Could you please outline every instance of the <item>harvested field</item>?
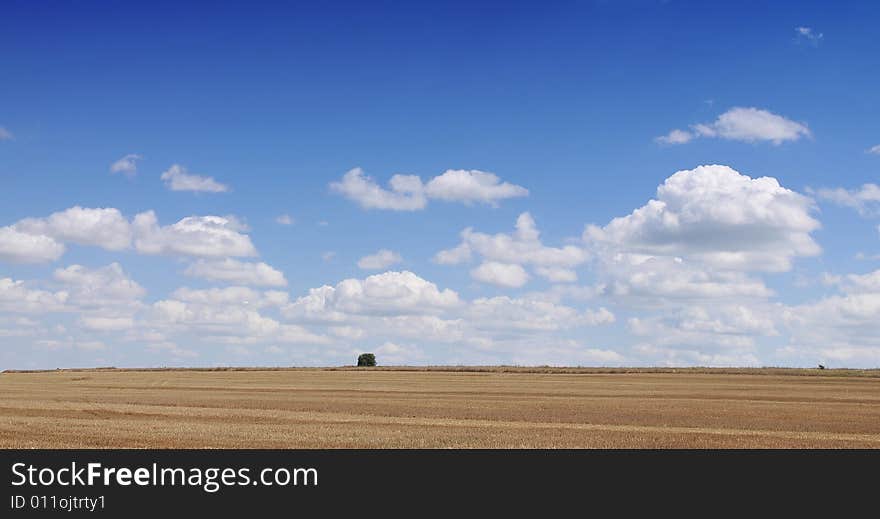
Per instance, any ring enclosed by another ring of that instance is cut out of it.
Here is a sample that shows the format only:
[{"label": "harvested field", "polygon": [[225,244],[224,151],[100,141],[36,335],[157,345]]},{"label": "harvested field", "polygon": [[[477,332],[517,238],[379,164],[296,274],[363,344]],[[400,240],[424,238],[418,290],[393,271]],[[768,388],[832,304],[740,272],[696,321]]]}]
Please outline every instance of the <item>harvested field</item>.
[{"label": "harvested field", "polygon": [[0,448],[526,448],[821,448],[880,447],[880,375],[877,371],[797,370],[627,370],[476,368],[445,369],[129,370],[80,370],[0,374]]}]

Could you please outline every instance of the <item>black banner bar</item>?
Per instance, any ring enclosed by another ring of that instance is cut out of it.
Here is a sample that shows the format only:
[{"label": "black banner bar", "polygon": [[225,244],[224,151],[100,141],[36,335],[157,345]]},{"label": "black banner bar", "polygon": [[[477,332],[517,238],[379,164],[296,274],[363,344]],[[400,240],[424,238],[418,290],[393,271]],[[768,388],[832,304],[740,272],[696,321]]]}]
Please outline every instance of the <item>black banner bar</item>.
[{"label": "black banner bar", "polygon": [[[427,510],[468,515],[475,510],[556,512],[579,509],[588,514],[599,509],[624,511],[705,511],[707,517],[736,510],[745,513],[759,505],[764,513],[771,507],[787,515],[795,510],[841,512],[869,504],[877,489],[875,474],[880,464],[880,451],[705,451],[367,450],[8,450],[0,451],[6,492],[3,517],[42,515],[93,514],[122,518],[126,514],[197,514],[201,517],[223,517],[254,513],[293,516],[305,512],[336,516],[340,513],[418,514]],[[716,510],[700,508],[713,503]]]}]

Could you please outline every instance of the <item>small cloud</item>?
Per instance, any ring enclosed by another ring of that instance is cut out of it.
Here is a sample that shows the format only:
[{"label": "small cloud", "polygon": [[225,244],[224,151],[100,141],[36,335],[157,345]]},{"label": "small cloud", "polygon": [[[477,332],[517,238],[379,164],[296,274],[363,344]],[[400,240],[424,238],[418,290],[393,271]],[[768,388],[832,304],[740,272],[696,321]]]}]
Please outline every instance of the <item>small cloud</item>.
[{"label": "small cloud", "polygon": [[796,42],[801,43],[809,43],[817,47],[821,42],[823,40],[824,34],[815,31],[809,27],[800,26],[795,28],[796,36]]},{"label": "small cloud", "polygon": [[523,286],[529,280],[529,276],[522,266],[515,264],[507,264],[491,261],[487,261],[471,271],[472,278],[478,281],[495,285],[507,288],[518,288]]},{"label": "small cloud", "polygon": [[811,132],[806,125],[762,109],[750,107],[735,107],[722,114],[713,122],[696,124],[692,125],[690,131],[675,129],[663,136],[655,138],[656,142],[664,144],[684,144],[698,137],[711,138],[717,138],[747,142],[768,141],[777,146],[786,141],[796,141],[803,137],[811,137]]},{"label": "small cloud", "polygon": [[317,222],[317,225],[321,227],[324,227],[329,226],[329,222],[324,220]]},{"label": "small cloud", "polygon": [[282,214],[277,217],[275,221],[279,224],[284,225],[293,225],[296,221],[287,214]]},{"label": "small cloud", "polygon": [[880,155],[880,144],[878,144],[866,150],[866,153],[877,155]]},{"label": "small cloud", "polygon": [[870,183],[866,183],[859,188],[849,190],[842,188],[823,188],[816,190],[807,187],[807,192],[821,199],[829,201],[838,205],[855,209],[858,213],[864,217],[869,217],[880,215],[880,185]]},{"label": "small cloud", "polygon": [[142,160],[143,156],[136,154],[128,154],[111,164],[110,171],[112,174],[121,173],[131,178],[137,174],[137,161]]},{"label": "small cloud", "polygon": [[0,141],[10,140],[14,140],[14,135],[8,130],[4,127],[0,126]]},{"label": "small cloud", "polygon": [[357,264],[359,268],[366,270],[380,270],[388,268],[390,266],[401,262],[402,258],[399,253],[386,249],[381,249],[374,254],[366,256],[360,259]]},{"label": "small cloud", "polygon": [[184,167],[177,164],[174,164],[159,177],[165,182],[167,187],[173,191],[182,191],[205,192],[217,193],[229,191],[229,187],[216,181],[211,177],[190,174]]},{"label": "small cloud", "polygon": [[323,261],[328,262],[332,261],[335,257],[336,256],[336,252],[332,251],[327,251],[323,253],[322,253],[321,257]]},{"label": "small cloud", "polygon": [[403,211],[414,211],[426,209],[429,199],[462,203],[468,206],[477,203],[497,207],[500,201],[511,198],[528,196],[529,191],[524,187],[503,181],[493,173],[476,170],[448,170],[424,183],[419,176],[397,174],[391,177],[387,188],[382,186],[357,167],[346,173],[341,180],[330,184],[331,190],[357,203],[364,209],[377,209]]},{"label": "small cloud", "polygon": [[667,135],[656,137],[655,141],[662,144],[684,144],[695,138],[695,135],[687,131],[677,129],[673,129]]}]

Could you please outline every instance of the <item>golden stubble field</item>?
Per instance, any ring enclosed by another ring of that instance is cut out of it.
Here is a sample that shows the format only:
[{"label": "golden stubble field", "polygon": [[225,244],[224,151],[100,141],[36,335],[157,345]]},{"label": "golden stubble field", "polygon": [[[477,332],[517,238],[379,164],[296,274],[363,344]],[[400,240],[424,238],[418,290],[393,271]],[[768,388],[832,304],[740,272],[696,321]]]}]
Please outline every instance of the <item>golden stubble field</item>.
[{"label": "golden stubble field", "polygon": [[0,448],[666,448],[821,448],[880,447],[880,372],[815,372],[811,370],[538,370],[495,369],[471,370],[342,370],[296,369],[289,370],[201,371],[138,371],[106,370],[0,374]]}]

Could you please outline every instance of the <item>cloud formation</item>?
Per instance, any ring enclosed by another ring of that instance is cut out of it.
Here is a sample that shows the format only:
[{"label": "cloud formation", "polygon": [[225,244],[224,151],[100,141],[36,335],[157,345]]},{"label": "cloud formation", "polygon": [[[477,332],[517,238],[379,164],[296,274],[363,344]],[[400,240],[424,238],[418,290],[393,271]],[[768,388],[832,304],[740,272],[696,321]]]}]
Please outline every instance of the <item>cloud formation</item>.
[{"label": "cloud formation", "polygon": [[246,233],[247,227],[233,216],[192,216],[184,218],[172,225],[160,227],[154,211],[139,213],[130,223],[116,208],[86,208],[75,206],[43,218],[25,218],[7,227],[0,227],[0,260],[12,263],[44,263],[58,260],[65,252],[67,243],[98,247],[111,251],[120,251],[134,248],[138,253],[209,257],[240,257],[257,256],[257,251]]},{"label": "cloud formation", "polygon": [[522,265],[533,266],[536,274],[549,280],[559,282],[576,280],[577,276],[574,268],[586,262],[588,258],[587,250],[575,245],[568,245],[561,247],[547,247],[540,241],[540,233],[532,216],[528,213],[521,213],[517,219],[514,233],[483,234],[468,227],[460,233],[461,243],[455,247],[438,252],[433,259],[435,263],[447,265],[461,264],[470,261],[474,255],[482,256],[484,263],[472,271],[472,276],[479,281],[491,283],[502,286],[517,287],[526,283],[529,277]]},{"label": "cloud formation", "polygon": [[142,155],[134,154],[128,154],[111,164],[110,168],[110,172],[114,174],[121,173],[129,177],[134,177],[137,173],[137,162],[143,159]]},{"label": "cloud formation", "polygon": [[866,274],[852,274],[842,277],[837,282],[840,292],[809,303],[787,307],[785,311],[785,321],[791,335],[790,342],[792,349],[786,350],[789,354],[794,352],[801,357],[810,356],[809,362],[830,361],[837,365],[851,365],[855,363],[866,365],[876,365],[880,360],[880,269]]},{"label": "cloud formation", "polygon": [[475,170],[449,170],[425,183],[418,176],[397,174],[391,177],[388,188],[383,188],[373,178],[366,176],[362,169],[354,168],[346,173],[341,180],[330,184],[330,190],[358,203],[364,209],[378,209],[404,211],[412,211],[424,209],[430,199],[467,204],[480,203],[496,207],[501,200],[528,195],[528,189],[503,181],[492,173]]},{"label": "cloud formation", "polygon": [[186,191],[197,192],[220,193],[229,191],[229,186],[218,182],[211,177],[194,174],[189,173],[184,167],[178,164],[173,164],[169,169],[162,173],[161,178],[169,189],[173,191]]},{"label": "cloud formation", "polygon": [[287,280],[282,272],[263,262],[245,262],[229,258],[219,260],[199,260],[188,267],[185,271],[186,275],[203,279],[243,285],[280,287],[287,286]]},{"label": "cloud formation", "polygon": [[718,138],[752,143],[760,141],[768,141],[776,145],[789,141],[795,141],[812,135],[809,129],[805,124],[794,121],[762,109],[750,107],[735,107],[722,114],[713,122],[692,125],[690,130],[674,129],[667,134],[656,138],[657,142],[670,145],[683,144],[700,137],[709,138]]},{"label": "cloud formation", "polygon": [[867,183],[857,189],[849,190],[842,188],[824,188],[812,191],[817,197],[827,200],[836,204],[854,209],[862,216],[873,216],[880,215],[880,186],[872,183]]},{"label": "cloud formation", "polygon": [[781,186],[776,179],[770,177],[750,178],[729,167],[720,165],[707,165],[676,172],[657,188],[657,197],[628,215],[614,219],[604,227],[587,226],[583,239],[597,247],[609,247],[617,252],[678,257],[694,260],[716,268],[731,270],[787,271],[794,257],[818,255],[821,250],[810,234],[821,225],[811,214],[813,206],[809,198]]},{"label": "cloud formation", "polygon": [[440,290],[434,283],[429,282],[409,271],[391,271],[370,276],[362,280],[352,278],[343,280],[335,286],[326,286],[310,289],[308,295],[299,298],[281,310],[285,315],[292,318],[320,321],[330,321],[339,320],[343,314],[383,315],[406,314],[428,314],[459,305],[460,301],[457,293],[449,289]]},{"label": "cloud formation", "polygon": [[386,249],[382,249],[373,254],[362,257],[357,263],[358,267],[365,270],[382,270],[401,262],[402,258],[399,253]]},{"label": "cloud formation", "polygon": [[16,263],[41,263],[54,261],[60,258],[66,250],[65,243],[99,247],[113,251],[123,250],[131,246],[132,234],[128,221],[115,208],[84,208],[76,206],[66,210],[54,213],[45,218],[26,218],[10,226],[0,228],[0,260]]},{"label": "cloud formation", "polygon": [[136,215],[132,223],[135,235],[134,246],[139,253],[156,255],[160,254],[205,257],[248,257],[257,256],[257,252],[249,236],[240,232],[243,228],[239,222],[229,217],[211,216],[192,216],[184,218],[172,225],[160,226],[154,211],[149,211]]},{"label": "cloud formation", "polygon": [[517,264],[510,264],[492,261],[486,261],[471,271],[471,277],[476,280],[481,282],[509,288],[519,288],[526,284],[530,277],[523,267]]}]

